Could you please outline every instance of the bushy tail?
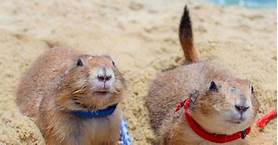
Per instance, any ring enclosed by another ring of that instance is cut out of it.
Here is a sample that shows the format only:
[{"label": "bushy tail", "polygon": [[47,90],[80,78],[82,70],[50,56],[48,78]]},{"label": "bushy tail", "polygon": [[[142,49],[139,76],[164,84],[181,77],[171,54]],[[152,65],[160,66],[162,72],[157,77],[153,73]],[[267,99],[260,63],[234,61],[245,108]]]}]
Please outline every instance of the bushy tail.
[{"label": "bushy tail", "polygon": [[189,63],[197,62],[199,59],[199,54],[198,50],[194,48],[193,41],[193,35],[191,21],[189,13],[187,6],[185,6],[183,15],[180,22],[179,31],[179,36],[181,45],[184,52],[185,57],[186,61],[191,62]]}]

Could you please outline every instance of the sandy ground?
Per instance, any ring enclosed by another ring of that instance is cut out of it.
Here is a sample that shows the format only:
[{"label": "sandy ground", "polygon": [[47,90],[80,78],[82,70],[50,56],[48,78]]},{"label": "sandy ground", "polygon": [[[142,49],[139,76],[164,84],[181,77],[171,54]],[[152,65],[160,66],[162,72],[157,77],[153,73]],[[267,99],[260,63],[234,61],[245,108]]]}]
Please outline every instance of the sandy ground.
[{"label": "sandy ground", "polygon": [[[276,59],[276,10],[258,10],[235,7],[220,7],[194,1],[170,0],[161,1],[157,0],[142,0],[138,1],[116,0],[112,1],[106,0],[61,0],[57,3],[53,0],[44,1],[36,0],[30,1],[2,0],[0,7],[0,100],[0,144],[15,145],[21,145],[44,144],[44,141],[37,127],[30,120],[19,113],[14,102],[16,88],[21,75],[42,52],[54,46],[59,46],[73,48],[91,54],[107,54],[111,55],[126,78],[129,88],[129,94],[124,103],[123,108],[124,114],[129,123],[129,129],[135,145],[149,144],[156,138],[149,124],[148,112],[144,104],[150,82],[158,72],[181,64],[184,60],[177,36],[177,28],[184,4],[188,4],[191,12],[194,30],[196,47],[200,49],[202,58],[224,65],[230,68],[240,76],[252,80],[256,88],[261,106],[259,117],[276,107]],[[252,144],[263,145],[269,145],[276,144],[276,120],[272,120],[263,131],[258,131],[255,126],[252,135],[248,138]]]}]

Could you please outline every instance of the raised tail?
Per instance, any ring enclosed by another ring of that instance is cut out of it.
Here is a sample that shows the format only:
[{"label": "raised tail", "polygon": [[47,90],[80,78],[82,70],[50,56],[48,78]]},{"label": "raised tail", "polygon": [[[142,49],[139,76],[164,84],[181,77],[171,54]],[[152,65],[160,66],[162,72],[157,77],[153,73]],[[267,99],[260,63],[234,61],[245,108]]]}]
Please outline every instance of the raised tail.
[{"label": "raised tail", "polygon": [[180,22],[179,31],[179,35],[180,41],[184,54],[186,61],[192,63],[199,61],[199,54],[198,50],[194,48],[193,39],[193,35],[191,21],[189,13],[187,6],[185,6],[183,15]]}]

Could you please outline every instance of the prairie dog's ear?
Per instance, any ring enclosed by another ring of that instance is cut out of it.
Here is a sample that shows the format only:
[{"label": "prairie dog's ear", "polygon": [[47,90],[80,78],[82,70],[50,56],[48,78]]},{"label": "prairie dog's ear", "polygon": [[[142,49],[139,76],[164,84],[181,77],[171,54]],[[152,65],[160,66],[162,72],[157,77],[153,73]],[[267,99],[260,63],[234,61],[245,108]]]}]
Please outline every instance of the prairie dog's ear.
[{"label": "prairie dog's ear", "polygon": [[84,65],[82,59],[80,58],[79,57],[76,63],[77,66],[83,66]]},{"label": "prairie dog's ear", "polygon": [[218,88],[215,82],[213,81],[210,82],[209,91],[215,92],[218,92]]},{"label": "prairie dog's ear", "polygon": [[252,94],[256,93],[255,92],[254,86],[251,84],[250,85],[250,89]]}]

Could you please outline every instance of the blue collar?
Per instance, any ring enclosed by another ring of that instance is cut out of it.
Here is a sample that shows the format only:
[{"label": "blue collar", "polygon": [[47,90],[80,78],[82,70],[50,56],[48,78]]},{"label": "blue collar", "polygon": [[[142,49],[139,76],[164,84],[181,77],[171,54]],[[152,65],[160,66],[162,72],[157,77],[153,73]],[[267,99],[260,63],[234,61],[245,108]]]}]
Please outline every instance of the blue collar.
[{"label": "blue collar", "polygon": [[75,116],[83,119],[87,119],[98,118],[106,117],[112,114],[113,114],[113,113],[115,110],[117,106],[117,104],[115,104],[113,105],[108,107],[104,109],[98,110],[93,112],[87,111],[72,111],[71,114],[75,115]]}]

